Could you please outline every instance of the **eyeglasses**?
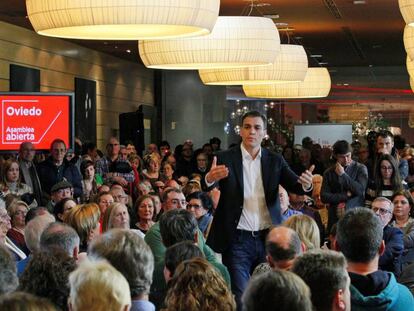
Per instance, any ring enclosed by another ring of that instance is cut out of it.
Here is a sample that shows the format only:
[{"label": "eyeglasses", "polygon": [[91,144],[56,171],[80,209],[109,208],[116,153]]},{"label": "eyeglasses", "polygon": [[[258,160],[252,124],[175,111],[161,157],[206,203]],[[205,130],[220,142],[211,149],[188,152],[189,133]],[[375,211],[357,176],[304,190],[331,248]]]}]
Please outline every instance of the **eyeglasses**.
[{"label": "eyeglasses", "polygon": [[379,167],[383,170],[393,170],[393,167],[383,166]]},{"label": "eyeglasses", "polygon": [[190,208],[199,209],[203,207],[201,205],[193,204],[187,204],[187,209],[192,209]]},{"label": "eyeglasses", "polygon": [[392,212],[390,210],[382,208],[376,207],[372,207],[373,212],[382,216],[384,216],[388,214],[389,213],[391,214]]}]

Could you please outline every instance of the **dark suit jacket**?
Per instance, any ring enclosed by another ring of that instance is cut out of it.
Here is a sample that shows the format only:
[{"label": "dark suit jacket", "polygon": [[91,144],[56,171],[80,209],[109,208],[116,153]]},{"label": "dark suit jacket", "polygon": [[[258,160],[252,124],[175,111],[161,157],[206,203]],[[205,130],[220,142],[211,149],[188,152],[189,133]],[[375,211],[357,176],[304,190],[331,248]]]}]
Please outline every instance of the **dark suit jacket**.
[{"label": "dark suit jacket", "polygon": [[[219,181],[219,186],[221,193],[220,199],[214,217],[207,243],[215,252],[224,252],[230,244],[236,230],[242,212],[244,199],[242,156],[240,146],[238,146],[220,153],[217,156],[217,165],[223,164],[227,166],[229,170],[229,176]],[[262,147],[261,162],[262,178],[266,201],[273,223],[278,225],[281,221],[281,215],[279,203],[278,187],[280,183],[288,191],[300,194],[303,194],[302,186],[298,182],[298,176],[291,170],[286,162],[281,155],[273,153]]]}]

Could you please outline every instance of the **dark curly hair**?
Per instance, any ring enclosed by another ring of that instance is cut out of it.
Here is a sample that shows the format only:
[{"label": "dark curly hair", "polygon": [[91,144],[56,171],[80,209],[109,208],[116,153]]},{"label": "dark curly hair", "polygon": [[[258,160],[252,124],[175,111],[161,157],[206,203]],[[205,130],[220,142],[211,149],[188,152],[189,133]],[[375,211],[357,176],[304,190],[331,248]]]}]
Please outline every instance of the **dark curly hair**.
[{"label": "dark curly hair", "polygon": [[49,253],[40,253],[34,254],[20,278],[20,285],[18,289],[21,291],[33,294],[37,296],[47,298],[62,310],[67,310],[67,302],[70,291],[68,279],[70,273],[76,269],[76,261],[63,251],[55,250]]}]

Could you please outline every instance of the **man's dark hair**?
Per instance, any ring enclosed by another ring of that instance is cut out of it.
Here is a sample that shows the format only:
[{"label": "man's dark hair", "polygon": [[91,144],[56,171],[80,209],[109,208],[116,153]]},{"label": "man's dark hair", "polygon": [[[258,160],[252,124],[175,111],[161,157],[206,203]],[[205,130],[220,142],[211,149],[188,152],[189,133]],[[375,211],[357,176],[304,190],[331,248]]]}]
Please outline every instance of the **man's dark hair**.
[{"label": "man's dark hair", "polygon": [[170,145],[168,141],[165,140],[161,141],[161,142],[158,146],[159,149],[160,147],[165,146],[169,148],[170,150]]},{"label": "man's dark hair", "polygon": [[282,311],[289,311],[293,310],[310,311],[312,310],[312,306],[309,289],[302,279],[293,273],[288,271],[279,270],[262,273],[251,279],[242,297],[243,307],[243,311],[256,311],[269,310],[269,306],[277,306],[277,310]]},{"label": "man's dark hair", "polygon": [[333,146],[333,154],[336,155],[343,155],[348,153],[352,151],[352,149],[349,143],[345,140],[339,140],[335,142]]},{"label": "man's dark hair", "polygon": [[108,261],[115,268],[124,275],[130,287],[131,297],[134,297],[149,293],[153,275],[154,267],[154,258],[151,250],[144,240],[135,233],[130,230],[112,229],[92,241],[88,249],[88,257],[99,260],[104,259]]},{"label": "man's dark hair", "polygon": [[359,263],[367,263],[374,259],[377,254],[382,241],[383,233],[383,228],[379,218],[375,215],[373,211],[367,208],[356,208],[348,211],[344,216],[337,224],[337,229],[336,238],[338,246],[348,261]]},{"label": "man's dark hair", "polygon": [[163,192],[162,197],[161,199],[163,203],[167,201],[168,197],[171,192],[179,193],[179,194],[183,193],[180,189],[174,188],[169,188],[167,189]]},{"label": "man's dark hair", "polygon": [[213,202],[209,195],[205,192],[200,191],[196,191],[188,195],[186,199],[188,202],[192,199],[196,199],[200,200],[202,205],[204,209],[210,211],[208,212],[212,212],[213,208]]},{"label": "man's dark hair", "polygon": [[160,231],[163,243],[167,247],[182,241],[193,241],[198,227],[197,221],[193,214],[186,210],[182,209],[174,209],[169,211],[162,214],[160,218]]},{"label": "man's dark hair", "polygon": [[65,252],[70,256],[73,256],[73,251],[75,247],[79,247],[80,240],[79,236],[75,230],[71,227],[63,223],[58,222],[54,222],[49,224],[45,229],[40,237],[40,249],[45,252],[49,252],[55,249],[59,249]]},{"label": "man's dark hair", "polygon": [[347,288],[348,274],[346,270],[346,259],[340,252],[316,250],[312,250],[295,259],[292,271],[298,275],[309,287],[311,291],[311,297],[313,305],[317,311],[331,311],[333,302],[336,294],[338,290]]},{"label": "man's dark hair", "polygon": [[64,212],[64,206],[66,203],[67,202],[71,200],[75,202],[77,202],[72,198],[65,198],[58,202],[57,202],[53,208],[53,215],[54,215],[56,220],[60,221],[59,216],[57,215],[65,213]]},{"label": "man's dark hair", "polygon": [[242,116],[241,123],[243,125],[245,119],[249,117],[250,118],[260,117],[263,120],[264,126],[265,129],[267,126],[267,120],[265,116],[259,112],[254,110],[252,111],[247,112]]},{"label": "man's dark hair", "polygon": [[389,137],[393,140],[394,140],[394,136],[390,131],[386,130],[381,130],[383,131],[378,132],[376,137],[378,140],[378,137],[386,138]]},{"label": "man's dark hair", "polygon": [[19,282],[16,273],[16,263],[12,255],[4,246],[0,246],[0,296],[9,292],[14,291],[17,287]]},{"label": "man's dark hair", "polygon": [[182,241],[171,246],[166,249],[165,256],[165,266],[170,272],[172,276],[175,272],[175,271],[179,264],[185,260],[191,259],[195,257],[200,257],[204,258],[203,254],[199,247],[193,242],[189,241]]},{"label": "man's dark hair", "polygon": [[51,253],[47,253],[39,252],[34,254],[20,278],[20,283],[19,290],[33,294],[37,296],[47,298],[62,310],[67,310],[67,301],[70,291],[68,279],[69,279],[69,274],[76,269],[76,264],[75,260],[62,251],[55,250]]},{"label": "man's dark hair", "polygon": [[292,230],[293,231],[290,237],[289,244],[287,249],[271,241],[266,241],[266,250],[273,260],[276,261],[291,260],[293,259],[300,254],[302,250],[301,245],[301,241],[298,234]]},{"label": "man's dark hair", "polygon": [[54,149],[53,148],[53,145],[58,143],[60,144],[64,144],[65,148],[67,148],[66,144],[64,140],[60,138],[57,138],[53,140],[50,145],[50,150]]}]

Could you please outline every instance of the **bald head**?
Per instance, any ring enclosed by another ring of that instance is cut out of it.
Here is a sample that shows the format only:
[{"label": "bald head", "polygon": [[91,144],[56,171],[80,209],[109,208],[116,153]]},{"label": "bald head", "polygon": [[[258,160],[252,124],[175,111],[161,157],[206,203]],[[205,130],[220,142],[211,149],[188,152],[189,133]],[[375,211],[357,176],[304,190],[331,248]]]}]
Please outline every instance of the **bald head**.
[{"label": "bald head", "polygon": [[300,239],[298,235],[295,231],[291,229],[286,227],[280,226],[272,229],[269,233],[267,237],[266,243],[267,259],[269,263],[272,268],[276,268],[284,270],[289,270],[293,264],[296,257],[302,253],[302,245]]}]

